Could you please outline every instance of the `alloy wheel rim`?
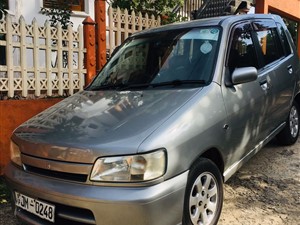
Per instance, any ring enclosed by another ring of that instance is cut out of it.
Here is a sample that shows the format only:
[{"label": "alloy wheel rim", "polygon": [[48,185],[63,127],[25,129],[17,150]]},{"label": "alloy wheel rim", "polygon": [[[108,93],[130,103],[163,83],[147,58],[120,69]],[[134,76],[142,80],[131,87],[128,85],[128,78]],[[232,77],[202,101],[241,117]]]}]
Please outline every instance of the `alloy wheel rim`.
[{"label": "alloy wheel rim", "polygon": [[193,225],[210,225],[213,220],[215,216],[217,211],[218,201],[219,201],[218,196],[219,192],[216,179],[212,174],[208,173],[203,173],[198,176],[193,185],[191,190],[189,202],[189,206],[190,218]]},{"label": "alloy wheel rim", "polygon": [[294,105],[291,109],[290,113],[290,117],[289,121],[290,125],[290,130],[292,137],[296,138],[295,137],[297,136],[299,128],[299,118],[297,110],[295,106]]}]

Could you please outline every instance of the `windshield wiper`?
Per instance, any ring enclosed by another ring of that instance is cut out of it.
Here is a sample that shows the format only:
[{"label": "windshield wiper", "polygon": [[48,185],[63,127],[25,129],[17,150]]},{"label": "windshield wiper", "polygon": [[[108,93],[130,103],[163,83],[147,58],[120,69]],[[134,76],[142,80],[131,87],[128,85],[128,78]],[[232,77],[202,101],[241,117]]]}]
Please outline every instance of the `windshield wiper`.
[{"label": "windshield wiper", "polygon": [[180,86],[186,84],[198,84],[203,85],[207,83],[205,80],[175,80],[171,81],[158,83],[155,83],[151,84],[151,83],[131,84],[122,84],[124,83],[117,84],[113,84],[101,85],[89,88],[89,90],[93,91],[104,90],[112,90],[123,91],[133,89],[149,88],[150,87],[154,88],[164,86]]},{"label": "windshield wiper", "polygon": [[133,89],[147,88],[151,87],[152,88],[164,86],[178,86],[186,84],[200,84],[202,85],[208,83],[204,80],[175,80],[171,81],[158,83],[152,83],[154,84],[149,83],[133,84],[129,84],[119,87],[117,87],[117,90],[120,91],[128,90]]},{"label": "windshield wiper", "polygon": [[168,86],[180,86],[186,84],[199,84],[203,85],[207,84],[207,81],[203,80],[174,80],[172,81],[164,82],[151,84],[151,86],[155,88],[155,87]]},{"label": "windshield wiper", "polygon": [[116,90],[120,88],[124,87],[127,85],[120,83],[122,84],[108,84],[102,85],[91,87],[88,89],[92,91],[107,90]]},{"label": "windshield wiper", "polygon": [[151,86],[153,86],[149,83],[143,83],[139,84],[125,84],[124,86],[120,87],[117,88],[118,91],[123,91],[133,89],[147,88]]},{"label": "windshield wiper", "polygon": [[101,85],[93,87],[92,86],[89,90],[93,91],[106,90],[113,90],[122,91],[132,89],[148,88],[148,87],[152,85],[150,83],[134,84],[125,84],[122,83],[118,84],[113,84]]}]

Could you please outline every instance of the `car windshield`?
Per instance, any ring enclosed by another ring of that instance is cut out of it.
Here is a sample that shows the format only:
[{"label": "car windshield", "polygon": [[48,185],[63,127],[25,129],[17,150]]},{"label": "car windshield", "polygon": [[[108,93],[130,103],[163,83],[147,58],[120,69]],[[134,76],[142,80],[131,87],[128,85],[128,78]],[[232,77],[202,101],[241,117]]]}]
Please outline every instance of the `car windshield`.
[{"label": "car windshield", "polygon": [[184,29],[159,32],[154,32],[150,34],[134,36],[126,40],[123,45],[119,48],[89,87],[88,90],[140,88],[185,86],[192,87],[208,84],[211,80],[214,69],[214,65],[220,36],[220,27],[200,27],[198,28]]}]

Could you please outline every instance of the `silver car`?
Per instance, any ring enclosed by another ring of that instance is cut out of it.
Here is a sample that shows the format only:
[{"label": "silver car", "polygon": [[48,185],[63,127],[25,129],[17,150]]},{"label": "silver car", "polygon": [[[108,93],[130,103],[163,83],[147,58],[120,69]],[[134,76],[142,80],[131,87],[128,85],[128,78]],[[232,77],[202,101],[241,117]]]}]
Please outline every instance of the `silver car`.
[{"label": "silver car", "polygon": [[11,163],[6,167],[5,174],[6,181],[13,194],[16,215],[20,220],[30,224],[48,224],[147,225],[216,225],[222,209],[223,185],[244,163],[275,136],[281,144],[290,145],[297,141],[299,130],[299,61],[294,44],[281,18],[274,15],[244,15],[213,18],[175,24],[140,32],[131,36],[118,48],[102,70],[86,89],[64,100],[26,122],[16,129],[11,139]]}]

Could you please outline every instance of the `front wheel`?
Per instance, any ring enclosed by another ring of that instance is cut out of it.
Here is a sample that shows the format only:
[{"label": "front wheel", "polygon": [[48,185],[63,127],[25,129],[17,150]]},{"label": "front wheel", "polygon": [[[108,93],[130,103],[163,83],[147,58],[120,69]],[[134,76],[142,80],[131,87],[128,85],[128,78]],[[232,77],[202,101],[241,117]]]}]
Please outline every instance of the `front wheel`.
[{"label": "front wheel", "polygon": [[185,196],[184,204],[183,221],[182,225],[216,225],[220,216],[222,207],[223,199],[223,180],[220,172],[217,166],[210,160],[202,158],[191,168],[188,179]]},{"label": "front wheel", "polygon": [[295,102],[293,102],[293,104],[290,110],[289,115],[287,119],[285,128],[277,135],[277,138],[280,144],[285,145],[291,145],[295,143],[297,141],[299,133],[299,107],[297,103]]}]

